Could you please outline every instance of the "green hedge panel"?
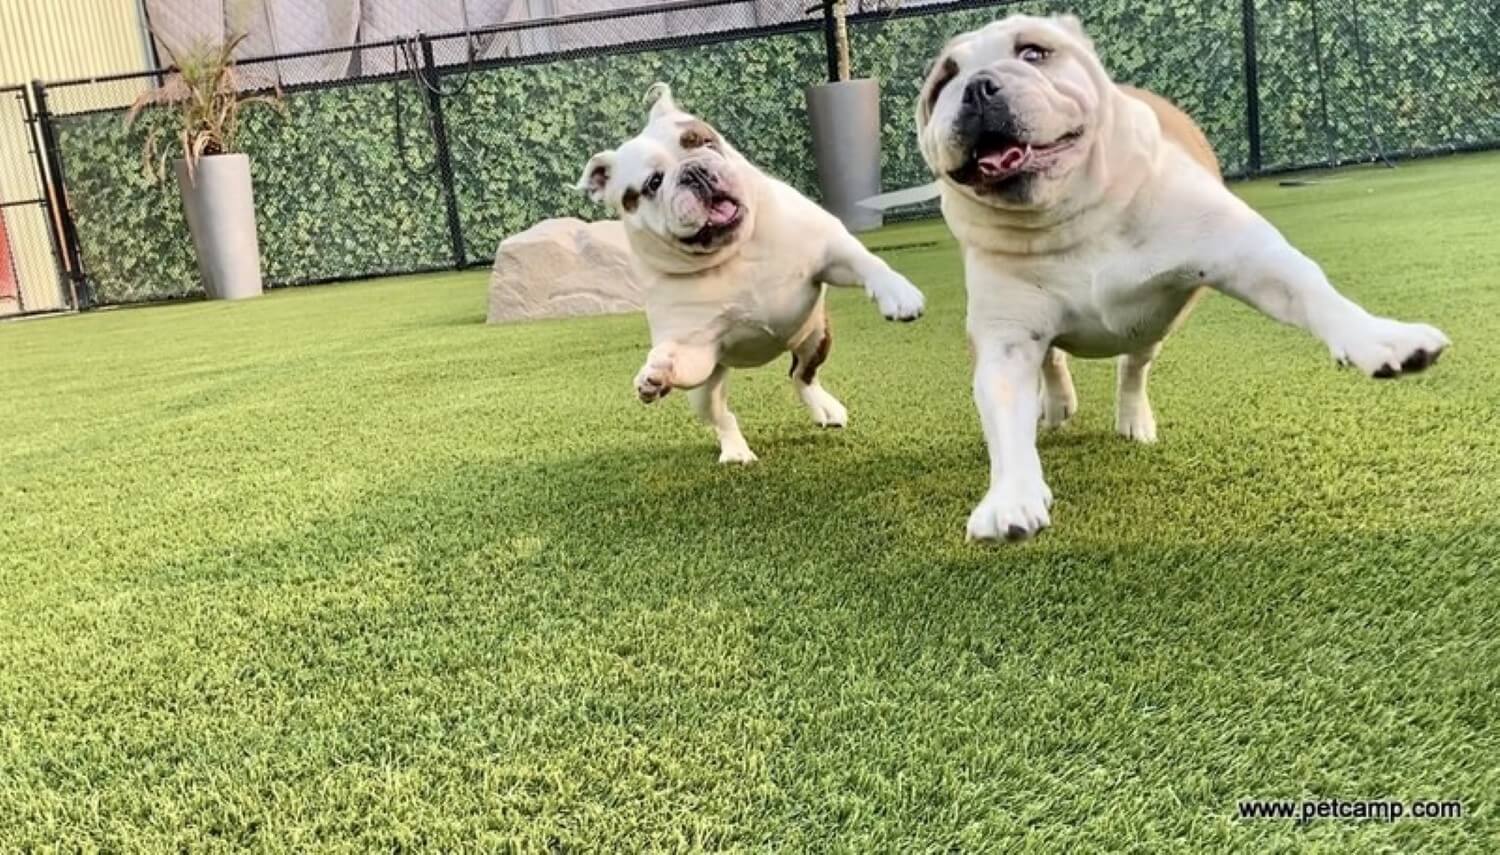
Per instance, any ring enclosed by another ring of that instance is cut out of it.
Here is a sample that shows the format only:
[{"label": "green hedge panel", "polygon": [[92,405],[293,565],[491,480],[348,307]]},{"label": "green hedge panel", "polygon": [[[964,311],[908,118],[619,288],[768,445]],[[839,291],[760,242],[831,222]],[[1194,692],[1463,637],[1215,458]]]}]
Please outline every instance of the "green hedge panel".
[{"label": "green hedge panel", "polygon": [[1372,156],[1377,149],[1394,153],[1500,142],[1500,16],[1491,0],[1440,2],[1433,0],[1303,0],[1257,0],[1262,108],[1262,137],[1266,168],[1299,166]]},{"label": "green hedge panel", "polygon": [[63,159],[69,205],[74,215],[84,265],[100,302],[111,304],[188,295],[202,290],[174,179],[159,180],[149,176],[142,153],[148,131],[155,130],[169,140],[173,131],[171,117],[161,112],[147,112],[133,128],[126,129],[121,110],[65,117],[57,121],[57,142]]},{"label": "green hedge panel", "polygon": [[[279,286],[329,278],[399,272],[453,262],[435,159],[435,148],[418,94],[410,84],[380,83],[296,93],[286,97],[286,117],[264,108],[246,112],[240,140],[252,163],[264,279]],[[166,110],[148,110],[133,128],[126,129],[120,110],[63,117],[58,122],[58,136],[85,266],[101,303],[122,303],[195,294],[202,290],[174,176],[159,180],[146,170],[142,149],[152,128],[170,139],[173,116]],[[397,146],[398,104],[404,145]]]},{"label": "green hedge panel", "polygon": [[[715,124],[754,161],[816,198],[816,183],[803,92],[826,73],[821,32],[807,31],[708,44],[446,73],[443,82],[456,202],[468,263],[487,263],[501,238],[552,216],[602,215],[571,188],[588,156],[637,132],[645,117],[641,97],[656,79],[671,82],[682,104]],[[1500,25],[1488,0],[1440,3],[1429,0],[1257,0],[1264,166],[1272,168],[1370,156],[1377,146],[1398,151],[1500,142]],[[287,119],[262,110],[250,114],[242,141],[253,159],[265,275],[273,285],[419,269],[453,263],[443,192],[422,92],[411,80],[351,84],[289,96]],[[1240,0],[1109,0],[1079,5],[1038,0],[962,11],[859,20],[851,29],[856,73],[882,81],[884,186],[895,190],[931,180],[916,148],[912,114],[918,87],[931,60],[951,36],[1012,12],[1081,11],[1105,63],[1120,80],[1153,89],[1177,101],[1201,122],[1231,174],[1249,167]],[[86,267],[103,302],[114,303],[190,294],[200,289],[174,183],[149,181],[141,170],[141,142],[150,127],[169,129],[170,116],[156,110],[128,131],[118,111],[65,117],[57,127]]]},{"label": "green hedge panel", "polygon": [[289,121],[260,110],[246,127],[245,147],[253,163],[266,280],[279,284],[435,267],[453,262],[433,139],[420,95],[411,84],[382,83],[295,94],[287,99]]}]

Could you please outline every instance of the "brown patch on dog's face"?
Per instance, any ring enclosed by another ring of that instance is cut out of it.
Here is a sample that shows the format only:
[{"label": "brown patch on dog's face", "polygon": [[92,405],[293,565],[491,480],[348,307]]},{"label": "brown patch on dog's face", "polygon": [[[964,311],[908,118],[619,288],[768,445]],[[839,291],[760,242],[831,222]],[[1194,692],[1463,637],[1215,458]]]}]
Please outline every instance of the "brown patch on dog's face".
[{"label": "brown patch on dog's face", "polygon": [[626,190],[622,197],[621,204],[623,209],[628,213],[634,212],[638,206],[640,194],[634,187]]},{"label": "brown patch on dog's face", "polygon": [[679,146],[685,150],[692,150],[706,146],[717,150],[719,146],[719,137],[712,127],[700,120],[693,120],[683,124],[681,133],[679,137]]}]

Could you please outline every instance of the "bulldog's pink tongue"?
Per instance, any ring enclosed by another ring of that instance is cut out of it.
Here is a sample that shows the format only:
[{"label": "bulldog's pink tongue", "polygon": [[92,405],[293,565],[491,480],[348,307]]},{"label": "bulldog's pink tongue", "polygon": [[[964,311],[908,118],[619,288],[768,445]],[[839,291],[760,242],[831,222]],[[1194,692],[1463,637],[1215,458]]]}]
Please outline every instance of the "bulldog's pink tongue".
[{"label": "bulldog's pink tongue", "polygon": [[983,177],[989,179],[999,179],[1008,177],[1020,171],[1031,158],[1032,150],[1030,145],[1014,145],[1004,149],[986,154],[978,158],[978,168]]},{"label": "bulldog's pink tongue", "polygon": [[707,222],[714,226],[721,226],[732,222],[738,213],[738,205],[730,199],[720,199],[712,204],[708,212]]}]

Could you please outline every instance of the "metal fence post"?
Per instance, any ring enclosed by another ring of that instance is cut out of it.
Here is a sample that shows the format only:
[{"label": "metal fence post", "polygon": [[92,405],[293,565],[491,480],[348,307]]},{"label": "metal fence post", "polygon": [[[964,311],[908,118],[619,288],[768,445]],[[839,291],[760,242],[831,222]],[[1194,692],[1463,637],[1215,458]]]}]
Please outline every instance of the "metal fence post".
[{"label": "metal fence post", "polygon": [[452,155],[442,103],[441,82],[430,37],[424,33],[418,35],[421,50],[423,65],[421,73],[424,84],[424,94],[427,99],[432,125],[438,169],[445,201],[447,222],[452,250],[454,269],[463,269],[467,263],[467,255],[458,208],[452,162]]},{"label": "metal fence post", "polygon": [[40,205],[47,218],[47,233],[52,254],[60,292],[67,296],[70,308],[77,308],[74,291],[68,275],[69,264],[65,257],[57,220],[53,215],[47,178],[48,172],[37,116],[31,100],[31,93],[23,89],[16,91],[21,104],[35,163],[37,192],[41,195]]},{"label": "metal fence post", "polygon": [[1242,21],[1244,68],[1246,96],[1246,119],[1248,143],[1248,174],[1253,175],[1260,173],[1263,168],[1263,159],[1260,110],[1260,97],[1255,0],[1242,0]]},{"label": "metal fence post", "polygon": [[56,232],[70,288],[69,297],[74,308],[80,310],[92,308],[95,303],[90,285],[82,270],[78,235],[68,200],[62,160],[56,138],[53,116],[48,107],[46,86],[39,80],[33,80],[32,87],[39,151],[37,156],[45,160],[45,193],[49,210],[50,225]]}]

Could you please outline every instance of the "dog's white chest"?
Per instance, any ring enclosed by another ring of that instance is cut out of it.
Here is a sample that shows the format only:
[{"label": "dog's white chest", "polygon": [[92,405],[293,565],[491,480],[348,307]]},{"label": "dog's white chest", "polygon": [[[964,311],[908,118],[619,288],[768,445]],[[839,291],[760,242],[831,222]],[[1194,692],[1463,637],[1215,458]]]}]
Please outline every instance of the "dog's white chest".
[{"label": "dog's white chest", "polygon": [[1127,263],[1090,270],[1088,277],[1080,277],[1077,285],[1067,288],[1062,295],[1063,308],[1055,341],[1062,349],[1081,357],[1107,357],[1136,351],[1163,338],[1192,295],[1193,277],[1189,271],[1175,268],[1162,269],[1142,259],[1127,259]]},{"label": "dog's white chest", "polygon": [[775,359],[801,340],[821,296],[821,287],[808,282],[802,282],[788,287],[766,291],[753,291],[745,294],[731,317],[726,318],[727,324],[720,341],[721,362],[732,367],[755,367]]},{"label": "dog's white chest", "polygon": [[989,258],[970,258],[971,270],[979,279],[970,278],[970,318],[990,318],[989,324],[1017,320],[1048,336],[1056,346],[1078,357],[1099,358],[1134,352],[1162,339],[1193,295],[1198,273],[1181,262],[1146,248],[1131,248],[1114,241],[1100,241],[1098,245],[1064,258],[1024,262],[1019,265],[1001,265]]}]

